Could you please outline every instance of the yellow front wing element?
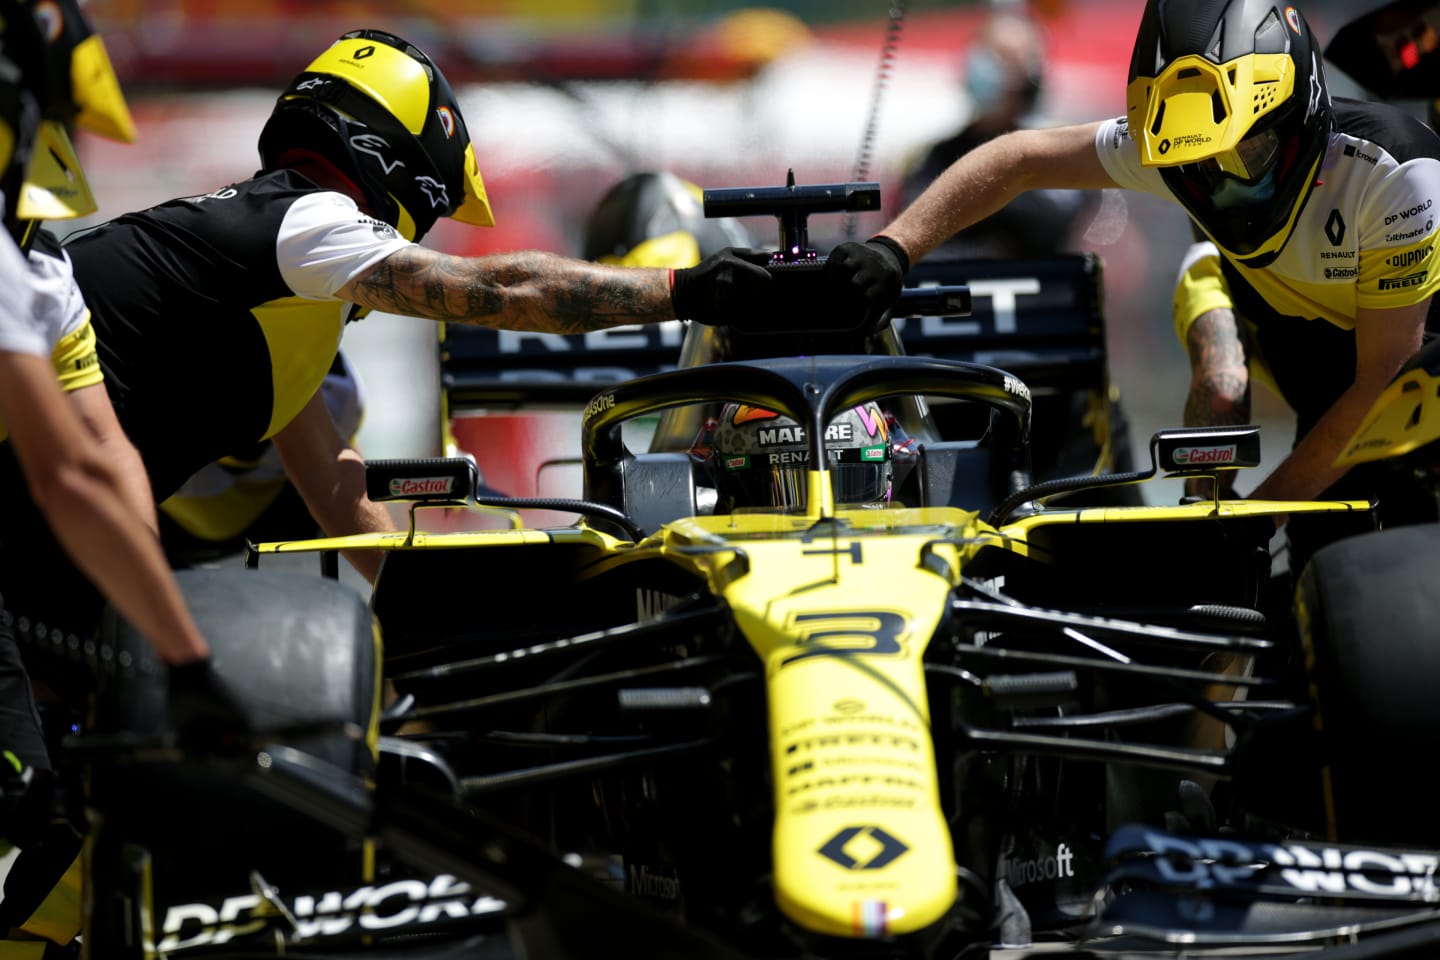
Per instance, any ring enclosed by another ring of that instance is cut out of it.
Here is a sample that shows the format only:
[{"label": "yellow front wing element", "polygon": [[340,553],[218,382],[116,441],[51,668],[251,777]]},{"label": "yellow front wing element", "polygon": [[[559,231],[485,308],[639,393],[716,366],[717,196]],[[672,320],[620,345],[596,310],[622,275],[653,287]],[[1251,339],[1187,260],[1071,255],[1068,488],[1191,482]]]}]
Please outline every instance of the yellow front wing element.
[{"label": "yellow front wing element", "polygon": [[837,537],[745,541],[751,571],[724,590],[738,624],[765,664],[776,810],[773,844],[775,894],[779,908],[792,920],[815,932],[842,937],[873,937],[921,930],[942,918],[956,900],[953,846],[940,804],[922,658],[950,597],[951,582],[918,566],[925,536]]}]

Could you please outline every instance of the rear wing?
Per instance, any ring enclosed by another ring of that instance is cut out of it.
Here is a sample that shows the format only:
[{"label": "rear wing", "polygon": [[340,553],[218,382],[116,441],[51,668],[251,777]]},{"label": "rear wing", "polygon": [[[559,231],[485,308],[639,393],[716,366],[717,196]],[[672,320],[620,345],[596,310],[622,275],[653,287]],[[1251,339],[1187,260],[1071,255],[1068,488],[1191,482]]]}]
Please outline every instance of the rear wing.
[{"label": "rear wing", "polygon": [[1102,262],[1096,254],[1077,254],[1028,259],[970,259],[947,261],[920,261],[906,275],[907,288],[966,283],[973,301],[967,317],[916,317],[895,321],[907,353],[988,364],[1015,374],[1034,391],[1103,390],[1108,381],[1103,304]]},{"label": "rear wing", "polygon": [[[907,289],[968,284],[973,299],[967,317],[912,317],[895,321],[907,354],[987,363],[1016,374],[1034,390],[1099,389],[1106,379],[1101,260],[1091,253],[1030,259],[979,259],[916,263],[906,277]],[[615,328],[574,335],[495,330],[450,323],[441,330],[440,367],[442,392],[450,415],[476,408],[505,409],[583,405],[606,385],[674,368],[679,361],[685,326],[677,320],[658,324]]]}]

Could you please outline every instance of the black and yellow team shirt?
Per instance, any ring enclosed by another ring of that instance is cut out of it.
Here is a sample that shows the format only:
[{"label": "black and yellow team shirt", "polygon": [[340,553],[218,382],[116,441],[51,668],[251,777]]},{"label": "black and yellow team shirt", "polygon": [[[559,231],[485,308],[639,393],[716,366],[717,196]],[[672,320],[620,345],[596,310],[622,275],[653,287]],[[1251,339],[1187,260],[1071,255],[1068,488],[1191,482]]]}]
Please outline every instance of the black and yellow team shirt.
[{"label": "black and yellow team shirt", "polygon": [[344,324],[358,308],[334,297],[335,292],[360,273],[409,243],[390,226],[361,212],[349,197],[320,188],[298,173],[280,169],[202,196],[174,200],[138,213],[127,214],[66,241],[77,279],[91,310],[101,368],[121,422],[145,461],[157,498],[163,500],[202,467],[272,436],[287,425],[319,388],[334,360]]},{"label": "black and yellow team shirt", "polygon": [[[1440,288],[1440,137],[1413,117],[1388,105],[1337,98],[1333,102],[1336,121],[1312,191],[1279,255],[1263,269],[1249,268],[1206,240],[1192,246],[1180,268],[1174,299],[1175,329],[1183,345],[1195,320],[1211,309],[1230,307],[1247,323],[1253,337],[1252,374],[1276,390],[1306,423],[1313,422],[1353,382],[1355,358],[1353,328],[1359,308],[1396,308],[1422,302]],[[1095,143],[1100,159],[1118,184],[1174,200],[1155,168],[1143,168],[1123,118],[1102,124]]]},{"label": "black and yellow team shirt", "polygon": [[[95,338],[86,306],[73,277],[70,260],[50,235],[40,230],[30,250],[24,255],[6,237],[4,255],[0,260],[5,306],[0,309],[0,350],[50,357],[60,384],[67,391],[102,383],[102,376],[96,352]],[[0,419],[0,441],[8,437],[8,426]]]},{"label": "black and yellow team shirt", "polygon": [[[1319,319],[1344,329],[1352,329],[1358,309],[1402,307],[1422,301],[1440,288],[1440,137],[1402,111],[1385,105],[1335,98],[1336,123],[1314,187],[1286,243],[1273,262],[1257,270],[1231,260],[1240,275],[1281,315]],[[1156,168],[1143,167],[1123,118],[1102,124],[1095,143],[1103,165],[1119,185],[1174,200]]]}]

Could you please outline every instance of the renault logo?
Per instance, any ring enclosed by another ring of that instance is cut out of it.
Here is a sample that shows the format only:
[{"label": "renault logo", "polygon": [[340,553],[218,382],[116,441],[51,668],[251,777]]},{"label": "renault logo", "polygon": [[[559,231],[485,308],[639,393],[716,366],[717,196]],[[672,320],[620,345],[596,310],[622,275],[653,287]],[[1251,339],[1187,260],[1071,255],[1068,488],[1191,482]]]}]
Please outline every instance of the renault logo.
[{"label": "renault logo", "polygon": [[855,871],[876,870],[884,868],[908,851],[910,847],[877,826],[854,826],[842,829],[816,852],[847,870]]},{"label": "renault logo", "polygon": [[376,49],[374,45],[367,45],[356,50],[352,55],[352,59],[366,59],[374,55]]},{"label": "renault logo", "polygon": [[1324,231],[1332,246],[1340,246],[1344,238],[1346,230],[1346,225],[1338,209],[1332,209],[1324,226]]}]

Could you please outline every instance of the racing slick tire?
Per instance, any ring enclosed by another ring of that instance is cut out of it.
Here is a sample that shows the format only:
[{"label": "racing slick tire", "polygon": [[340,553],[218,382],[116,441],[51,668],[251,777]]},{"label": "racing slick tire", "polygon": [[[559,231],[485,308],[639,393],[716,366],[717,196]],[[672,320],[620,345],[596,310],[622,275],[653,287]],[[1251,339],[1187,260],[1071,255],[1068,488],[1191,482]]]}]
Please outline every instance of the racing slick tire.
[{"label": "racing slick tire", "polygon": [[[251,774],[260,745],[275,741],[298,749],[362,782],[373,782],[380,682],[378,629],[363,596],[349,586],[319,577],[228,568],[179,570],[175,576],[194,618],[212,649],[213,668],[247,715],[252,743],[214,751],[207,746],[164,748],[173,731],[168,705],[169,675],[139,631],[107,607],[99,638],[112,663],[131,665],[99,674],[89,734],[102,746],[79,756],[89,769],[90,805],[96,812],[87,857],[94,899],[86,934],[91,943],[128,944],[130,930],[173,928],[169,918],[203,911],[253,892],[252,872],[285,893],[361,888],[369,871],[367,845],[342,829],[259,791]],[[191,930],[188,919],[184,931],[169,930],[171,938],[203,940],[211,932]],[[151,916],[137,916],[142,903]]]},{"label": "racing slick tire", "polygon": [[1366,533],[1341,540],[1319,549],[1303,570],[1296,591],[1296,613],[1316,716],[1327,824],[1339,841],[1366,843],[1437,843],[1440,835],[1430,763],[1440,752],[1440,644],[1436,637],[1434,599],[1435,571],[1440,568],[1440,531],[1432,524],[1419,524]]}]

